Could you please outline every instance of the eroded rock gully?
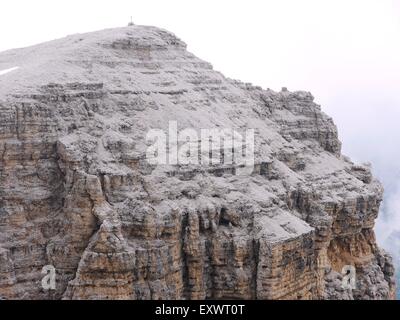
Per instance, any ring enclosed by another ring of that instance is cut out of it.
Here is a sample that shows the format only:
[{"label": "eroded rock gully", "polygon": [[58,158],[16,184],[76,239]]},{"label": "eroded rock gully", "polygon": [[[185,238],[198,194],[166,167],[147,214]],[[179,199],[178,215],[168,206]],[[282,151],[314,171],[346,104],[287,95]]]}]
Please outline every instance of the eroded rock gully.
[{"label": "eroded rock gully", "polygon": [[[197,299],[213,298],[264,299],[389,299],[394,297],[394,273],[390,257],[377,247],[373,229],[382,197],[382,187],[372,176],[368,166],[354,164],[340,153],[341,146],[333,120],[321,112],[310,93],[267,90],[227,78],[187,51],[184,43],[169,32],[153,27],[134,26],[72,36],[27,48],[0,53],[0,69],[20,66],[16,70],[0,77],[0,295],[3,299]],[[179,128],[255,128],[255,167],[252,175],[236,175],[234,167],[200,169],[194,166],[152,167],[146,160],[146,133],[153,128],[167,129],[169,121],[177,121]],[[56,267],[56,290],[45,290],[41,287],[42,269],[46,264]],[[343,289],[341,270],[346,264],[356,267],[357,285],[355,290]]]}]

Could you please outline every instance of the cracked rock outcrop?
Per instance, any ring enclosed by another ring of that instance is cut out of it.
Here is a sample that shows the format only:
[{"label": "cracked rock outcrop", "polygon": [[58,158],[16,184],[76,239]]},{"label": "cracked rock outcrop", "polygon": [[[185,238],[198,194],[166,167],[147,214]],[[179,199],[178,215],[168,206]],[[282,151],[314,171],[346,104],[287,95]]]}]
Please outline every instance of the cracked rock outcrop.
[{"label": "cracked rock outcrop", "polygon": [[[333,120],[323,113],[310,93],[267,90],[227,78],[187,51],[185,43],[169,32],[155,27],[131,26],[123,28],[76,35],[26,48],[0,53],[0,70],[20,67],[0,77],[0,298],[7,299],[370,299],[394,299],[394,272],[390,257],[377,246],[373,229],[384,190],[366,165],[356,165],[341,154],[341,146]],[[146,160],[146,135],[152,128],[168,131],[169,121],[176,121],[179,129],[226,128],[255,130],[255,165],[251,174],[236,174],[236,166],[211,165],[205,168],[194,165],[153,166]],[[52,290],[42,288],[42,267],[52,264],[56,271],[56,288]],[[356,271],[356,285],[354,289],[343,287],[343,266],[353,266]]]}]

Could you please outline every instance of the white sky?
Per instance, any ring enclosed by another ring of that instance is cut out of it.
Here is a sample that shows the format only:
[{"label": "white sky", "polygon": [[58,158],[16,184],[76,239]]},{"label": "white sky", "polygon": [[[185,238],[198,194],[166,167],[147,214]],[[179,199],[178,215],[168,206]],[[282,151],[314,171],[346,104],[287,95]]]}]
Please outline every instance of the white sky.
[{"label": "white sky", "polygon": [[75,33],[128,25],[131,15],[136,24],[154,25],[170,30],[186,42],[190,51],[213,64],[215,68],[227,76],[277,90],[284,86],[291,90],[307,90],[312,92],[325,111],[333,117],[338,126],[345,152],[355,159],[372,161],[376,171],[385,183],[386,189],[400,189],[400,127],[398,123],[400,116],[400,0],[248,0],[244,1],[226,0],[126,0],[98,1],[92,0],[34,0],[1,0],[0,5],[0,51],[12,48],[26,46]]}]

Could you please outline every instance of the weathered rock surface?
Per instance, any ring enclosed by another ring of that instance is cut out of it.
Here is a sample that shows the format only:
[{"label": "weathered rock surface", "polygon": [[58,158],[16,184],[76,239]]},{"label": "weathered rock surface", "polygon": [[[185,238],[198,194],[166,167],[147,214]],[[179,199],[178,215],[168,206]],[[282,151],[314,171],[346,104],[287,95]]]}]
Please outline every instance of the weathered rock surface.
[{"label": "weathered rock surface", "polygon": [[[341,146],[333,120],[325,115],[308,92],[272,91],[228,79],[187,51],[184,43],[169,32],[154,27],[133,26],[77,35],[27,48],[0,53],[0,70],[20,67],[0,77],[0,297],[7,299],[191,299],[217,298],[270,299],[386,299],[394,297],[394,273],[390,258],[377,247],[373,230],[383,192],[380,183],[372,177],[369,166],[355,165],[340,153]],[[177,121],[179,128],[214,128],[255,129],[255,167],[252,175],[235,175],[236,167],[152,166],[146,161],[146,133],[155,127],[167,130],[169,121]],[[41,285],[42,267],[53,264],[57,273],[55,290],[44,290]],[[346,264],[356,267],[356,290],[342,288],[341,270]]]}]

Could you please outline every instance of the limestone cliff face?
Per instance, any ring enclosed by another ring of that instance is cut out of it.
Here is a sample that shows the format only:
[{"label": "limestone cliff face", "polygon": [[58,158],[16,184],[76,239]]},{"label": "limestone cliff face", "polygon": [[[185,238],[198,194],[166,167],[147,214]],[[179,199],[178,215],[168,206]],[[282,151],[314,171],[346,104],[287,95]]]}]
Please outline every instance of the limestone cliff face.
[{"label": "limestone cliff face", "polygon": [[[340,153],[341,146],[333,120],[323,113],[309,92],[275,92],[225,78],[210,65],[186,51],[186,45],[171,33],[154,27],[132,26],[69,37],[27,48],[0,53],[0,70],[20,67],[0,77],[0,297],[6,299],[177,299],[231,298],[252,299],[387,299],[395,297],[392,260],[376,246],[373,228],[382,197],[382,187],[371,175],[369,167],[356,165]],[[178,128],[214,128],[255,129],[255,165],[252,174],[237,175],[235,166],[198,167],[191,165],[152,166],[146,160],[146,133],[155,128],[168,129],[169,121],[177,121]],[[56,290],[44,290],[41,285],[42,267],[53,264],[56,272]],[[346,264],[356,267],[356,289],[342,288],[342,269]]]}]

